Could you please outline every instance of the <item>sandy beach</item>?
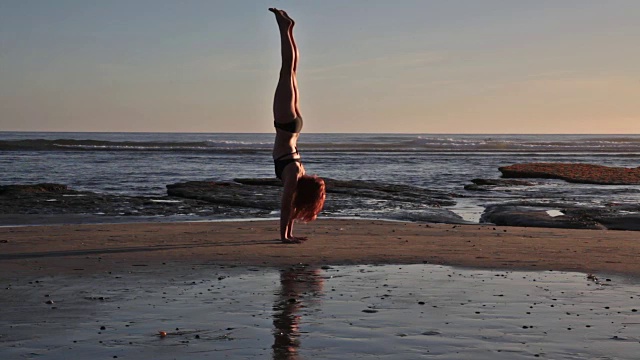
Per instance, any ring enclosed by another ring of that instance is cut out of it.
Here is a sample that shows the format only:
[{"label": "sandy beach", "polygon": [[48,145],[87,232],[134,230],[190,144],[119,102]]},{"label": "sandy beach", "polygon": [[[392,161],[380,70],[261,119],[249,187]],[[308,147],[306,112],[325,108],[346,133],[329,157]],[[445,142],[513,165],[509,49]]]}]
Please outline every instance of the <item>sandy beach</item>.
[{"label": "sandy beach", "polygon": [[25,226],[0,228],[0,282],[0,306],[6,310],[0,320],[0,358],[144,358],[167,359],[249,358],[296,359],[308,358],[339,359],[344,357],[410,359],[430,354],[443,359],[502,359],[607,357],[632,359],[640,348],[637,333],[640,295],[637,232],[432,224],[340,219],[322,219],[314,223],[298,225],[296,232],[311,238],[303,244],[281,244],[276,238],[276,221],[256,221]]},{"label": "sandy beach", "polygon": [[89,273],[130,266],[151,266],[166,263],[186,265],[204,263],[262,266],[284,266],[296,264],[325,265],[368,264],[434,264],[495,269],[550,270],[578,271],[589,273],[615,273],[640,276],[640,264],[637,260],[640,250],[638,232],[505,227],[474,225],[425,224],[366,220],[324,219],[308,224],[296,225],[296,233],[311,239],[300,245],[281,244],[277,239],[277,223],[273,221],[249,221],[182,223],[72,225],[20,227],[0,227],[0,271],[7,277],[18,274],[48,274],[72,271]]}]

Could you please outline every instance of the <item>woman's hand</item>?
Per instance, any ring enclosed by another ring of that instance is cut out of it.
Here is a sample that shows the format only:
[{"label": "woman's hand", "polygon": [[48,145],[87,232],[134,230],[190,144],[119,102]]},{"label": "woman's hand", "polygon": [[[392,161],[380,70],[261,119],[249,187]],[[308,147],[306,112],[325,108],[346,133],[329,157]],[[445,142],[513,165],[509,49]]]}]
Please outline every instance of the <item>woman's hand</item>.
[{"label": "woman's hand", "polygon": [[283,239],[281,239],[282,242],[286,244],[299,244],[309,239],[307,238],[309,237],[295,237],[291,236],[291,237]]}]

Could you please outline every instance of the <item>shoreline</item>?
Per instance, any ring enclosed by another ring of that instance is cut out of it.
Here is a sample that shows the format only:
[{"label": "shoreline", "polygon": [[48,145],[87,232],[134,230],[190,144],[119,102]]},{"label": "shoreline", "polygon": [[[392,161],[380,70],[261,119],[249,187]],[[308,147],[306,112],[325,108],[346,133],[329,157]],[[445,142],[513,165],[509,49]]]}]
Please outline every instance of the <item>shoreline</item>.
[{"label": "shoreline", "polygon": [[[39,216],[37,221],[31,220],[34,216],[30,215],[7,216],[0,214],[0,229],[7,228],[13,228],[51,226],[67,226],[74,225],[85,226],[108,225],[151,224],[174,224],[197,223],[229,223],[279,221],[279,217],[261,217],[239,218],[214,218],[197,220],[192,216],[185,217],[175,216],[141,217],[137,218],[129,217],[107,217],[81,214],[77,214],[46,217]],[[396,223],[435,224],[426,222],[396,219],[376,218],[366,218],[354,216],[325,216],[317,219],[320,220],[330,220],[378,221]],[[15,219],[20,218],[21,223],[6,223],[6,219]],[[484,224],[469,222],[465,225],[474,225],[493,226],[493,224]],[[439,223],[435,223],[445,225],[458,225],[460,224]],[[48,220],[42,221],[43,217]]]},{"label": "shoreline", "polygon": [[312,223],[296,225],[296,234],[311,238],[301,245],[281,244],[277,237],[277,221],[272,220],[150,223],[131,223],[0,227],[0,251],[0,270],[5,278],[73,273],[86,274],[138,267],[170,269],[194,265],[222,265],[280,267],[303,263],[315,266],[332,265],[393,264],[430,264],[472,268],[543,271],[548,270],[571,271],[640,277],[640,265],[635,257],[640,251],[640,244],[634,231],[586,230],[473,225],[430,224],[380,220],[324,219]]}]

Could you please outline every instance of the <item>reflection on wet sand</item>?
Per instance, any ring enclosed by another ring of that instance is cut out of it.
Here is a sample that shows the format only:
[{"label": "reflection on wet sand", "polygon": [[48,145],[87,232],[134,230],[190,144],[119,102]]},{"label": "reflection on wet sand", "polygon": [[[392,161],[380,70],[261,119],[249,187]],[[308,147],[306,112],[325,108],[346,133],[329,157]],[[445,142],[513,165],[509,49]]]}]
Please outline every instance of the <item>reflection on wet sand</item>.
[{"label": "reflection on wet sand", "polygon": [[300,265],[281,271],[280,276],[280,280],[281,284],[280,288],[276,293],[276,300],[273,307],[274,313],[274,329],[273,360],[295,360],[299,359],[300,338],[300,323],[301,319],[300,310],[317,303],[322,292],[323,284],[323,280],[321,276],[321,270],[316,268],[307,268],[306,266]]},{"label": "reflection on wet sand", "polygon": [[0,359],[203,359],[379,359],[410,360],[418,358],[445,360],[489,359],[494,360],[532,359],[638,359],[640,351],[640,286],[637,278],[581,273],[477,270],[418,264],[414,265],[373,265],[324,267],[320,270],[300,267],[279,271],[271,269],[218,266],[173,268],[155,267],[116,270],[111,274],[60,274],[37,278],[26,276],[2,282],[0,292]]}]

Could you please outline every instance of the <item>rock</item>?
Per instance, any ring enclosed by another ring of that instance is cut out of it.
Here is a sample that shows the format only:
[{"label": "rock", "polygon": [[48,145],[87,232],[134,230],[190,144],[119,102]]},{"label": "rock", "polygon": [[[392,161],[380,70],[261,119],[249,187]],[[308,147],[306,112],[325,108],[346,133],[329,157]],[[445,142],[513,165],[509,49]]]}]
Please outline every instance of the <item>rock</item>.
[{"label": "rock", "polygon": [[[488,205],[480,220],[482,222],[487,222],[503,226],[515,226],[584,229],[634,230],[640,230],[640,205],[629,205],[605,208],[599,207],[587,207],[570,204],[555,204],[528,202],[524,201],[502,204],[496,204]],[[560,209],[564,216],[552,216],[546,211]]]},{"label": "rock", "polygon": [[[268,184],[250,184],[246,185],[238,182],[221,182],[199,181],[187,182],[167,185],[167,192],[169,196],[184,198],[201,200],[209,203],[239,207],[273,210],[278,209],[280,205],[279,201],[280,189],[274,185]],[[260,186],[260,191],[256,191],[258,186]]]},{"label": "rock", "polygon": [[499,168],[504,178],[540,178],[561,179],[569,182],[578,183],[609,185],[640,185],[640,168],[606,167],[608,166],[577,163],[527,163],[523,164],[516,164]]},{"label": "rock", "polygon": [[477,178],[471,180],[475,185],[486,186],[533,186],[537,184],[532,182],[521,180],[516,180],[494,179],[484,179]]},{"label": "rock", "polygon": [[[273,178],[259,179],[237,179],[225,182],[195,181],[167,185],[168,196],[130,196],[115,194],[104,194],[85,191],[75,191],[62,184],[6,185],[0,187],[0,225],[11,225],[101,222],[144,221],[160,221],[164,217],[198,217],[221,218],[274,217],[280,207],[281,181]],[[465,223],[459,216],[441,207],[455,204],[452,194],[416,187],[358,180],[350,181],[326,179],[327,191],[327,200],[323,215],[366,217],[379,217],[410,221]]]},{"label": "rock", "polygon": [[[355,180],[337,180],[329,178],[324,178],[327,193],[342,194],[358,197],[389,200],[414,202],[419,201],[424,205],[435,206],[449,206],[456,205],[452,195],[445,192],[432,190],[414,186],[384,183],[375,181]],[[282,186],[281,181],[273,178],[255,179],[257,178],[247,179],[238,178],[233,181],[244,185],[265,186]]]},{"label": "rock", "polygon": [[59,184],[45,183],[39,183],[41,184],[25,185],[8,185],[0,186],[0,195],[7,196],[22,196],[32,194],[60,194],[75,193],[69,190],[66,185]]},{"label": "rock", "polygon": [[432,190],[414,186],[384,183],[374,181],[354,180],[349,181],[330,179],[325,179],[328,193],[344,194],[359,197],[399,201],[404,201],[413,203],[417,202],[423,205],[432,206],[451,206],[455,205],[452,194],[440,191]]},{"label": "rock", "polygon": [[35,185],[6,185],[0,187],[0,224],[5,225],[39,224],[48,223],[79,223],[101,221],[124,221],[119,219],[127,218],[129,222],[136,219],[143,219],[147,221],[158,221],[157,216],[175,216],[181,214],[195,214],[202,216],[241,217],[263,215],[269,213],[263,210],[229,207],[225,207],[198,200],[163,196],[154,197],[130,196],[115,194],[102,194],[85,191],[75,191],[62,184],[37,184]]},{"label": "rock", "polygon": [[488,191],[491,190],[487,187],[479,186],[475,184],[468,184],[464,186],[464,189],[470,191]]},{"label": "rock", "polygon": [[631,230],[640,231],[640,205],[628,205],[626,206],[611,208],[574,208],[566,210],[567,215],[578,218],[590,219],[599,224],[604,228],[611,230]]},{"label": "rock", "polygon": [[[323,215],[367,217],[378,217],[384,212],[384,218],[411,221],[466,223],[461,217],[448,210],[440,207],[454,205],[453,195],[446,193],[413,186],[382,183],[373,181],[351,180],[338,180],[325,178],[327,194]],[[173,197],[181,197],[205,201],[218,205],[261,209],[273,211],[279,211],[282,182],[271,178],[252,178],[250,179],[234,179],[234,182],[190,182],[167,185],[168,194]]]},{"label": "rock", "polygon": [[577,229],[601,229],[604,228],[592,220],[576,218],[569,216],[560,216],[552,217],[547,212],[548,208],[529,206],[505,204],[494,204],[486,207],[486,208],[480,219],[480,223],[492,223],[496,225],[505,226],[539,227]]},{"label": "rock", "polygon": [[487,191],[492,190],[497,187],[502,187],[525,186],[533,186],[537,184],[532,182],[522,180],[502,179],[481,179],[477,178],[472,180],[473,184],[469,184],[464,186],[464,190],[475,191]]}]

